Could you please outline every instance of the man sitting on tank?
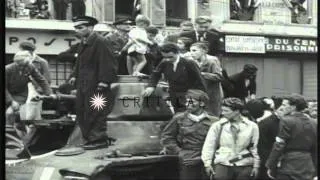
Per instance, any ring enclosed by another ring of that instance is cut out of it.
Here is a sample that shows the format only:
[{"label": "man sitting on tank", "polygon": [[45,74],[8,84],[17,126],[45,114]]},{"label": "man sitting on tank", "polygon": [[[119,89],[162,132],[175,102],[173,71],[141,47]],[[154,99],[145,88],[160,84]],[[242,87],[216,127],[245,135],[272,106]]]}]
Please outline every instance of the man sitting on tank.
[{"label": "man sitting on tank", "polygon": [[179,154],[180,174],[180,179],[184,180],[187,179],[206,179],[208,178],[205,173],[203,164],[201,160],[201,151],[208,131],[212,123],[218,121],[218,118],[214,116],[210,116],[204,107],[208,102],[209,99],[208,94],[200,90],[195,89],[191,89],[187,91],[186,96],[187,100],[186,105],[187,109],[185,112],[177,113],[164,128],[161,135],[161,143],[166,149],[161,153],[172,154]]}]

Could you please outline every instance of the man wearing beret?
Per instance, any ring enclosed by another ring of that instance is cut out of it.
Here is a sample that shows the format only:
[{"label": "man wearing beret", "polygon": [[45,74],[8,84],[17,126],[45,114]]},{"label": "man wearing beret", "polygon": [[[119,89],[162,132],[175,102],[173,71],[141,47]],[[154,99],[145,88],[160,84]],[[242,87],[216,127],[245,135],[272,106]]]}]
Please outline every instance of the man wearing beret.
[{"label": "man wearing beret", "polygon": [[191,179],[205,179],[207,178],[203,168],[203,164],[201,161],[201,150],[208,131],[212,123],[218,120],[216,117],[208,115],[204,108],[209,99],[208,95],[201,90],[195,89],[189,89],[186,94],[187,101],[186,103],[187,109],[185,112],[177,113],[169,122],[165,127],[162,132],[161,137],[161,143],[165,148],[167,154],[178,154],[180,163],[180,180]]},{"label": "man wearing beret", "polygon": [[257,146],[259,138],[259,130],[257,124],[251,121],[242,115],[244,104],[239,98],[227,98],[223,100],[222,107],[222,118],[216,123],[212,124],[209,130],[202,149],[201,157],[208,175],[214,176],[215,180],[244,180],[255,179],[258,174],[258,170],[260,166],[260,159],[258,153]]},{"label": "man wearing beret", "polygon": [[[72,77],[69,82],[76,85],[77,92],[76,109],[76,117],[80,127],[83,137],[86,142],[83,146],[84,149],[94,149],[107,146],[106,121],[107,115],[111,112],[114,99],[111,91],[110,86],[116,79],[116,61],[108,46],[109,44],[105,38],[93,31],[94,25],[98,23],[96,19],[88,16],[74,17],[73,19],[76,36],[82,39],[77,49],[77,58],[76,63]],[[96,96],[102,96],[106,101],[100,109],[93,106],[92,104]]]},{"label": "man wearing beret", "polygon": [[195,30],[181,33],[180,36],[181,37],[187,37],[193,40],[193,42],[205,41],[209,42],[209,49],[208,54],[210,55],[217,56],[219,52],[220,41],[221,37],[220,32],[214,29],[210,29],[210,28],[212,21],[209,16],[200,16],[196,18],[195,23]]},{"label": "man wearing beret", "polygon": [[294,94],[283,98],[282,104],[279,108],[282,112],[283,115],[280,122],[279,130],[274,142],[272,150],[266,163],[267,173],[270,178],[280,180],[310,180],[317,176],[317,169],[318,165],[317,160],[318,156],[317,149],[317,122],[313,119],[303,113],[303,112],[307,106],[305,99],[300,95]]},{"label": "man wearing beret", "polygon": [[256,73],[259,69],[257,67],[251,64],[245,64],[242,71],[238,73],[231,75],[229,78],[231,85],[230,87],[223,87],[225,97],[236,97],[244,101],[244,102],[248,102],[251,99],[255,99],[256,91]]}]

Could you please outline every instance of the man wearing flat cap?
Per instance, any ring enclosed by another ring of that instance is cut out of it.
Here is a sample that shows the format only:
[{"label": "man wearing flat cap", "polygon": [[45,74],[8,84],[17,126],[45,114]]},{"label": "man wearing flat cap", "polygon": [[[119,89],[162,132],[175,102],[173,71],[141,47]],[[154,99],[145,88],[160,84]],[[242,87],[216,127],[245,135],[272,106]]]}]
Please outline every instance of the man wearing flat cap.
[{"label": "man wearing flat cap", "polygon": [[310,180],[317,176],[317,169],[318,165],[317,160],[318,156],[317,149],[317,122],[302,112],[307,108],[307,103],[302,95],[293,94],[292,95],[284,97],[282,104],[279,109],[282,113],[279,130],[273,146],[272,150],[266,163],[267,173],[270,178],[280,180]]},{"label": "man wearing flat cap", "polygon": [[210,28],[212,21],[210,17],[206,16],[200,16],[196,18],[195,23],[195,29],[192,31],[184,32],[180,34],[180,37],[187,37],[193,40],[193,42],[206,41],[209,43],[209,49],[208,54],[210,55],[217,56],[219,53],[220,43],[220,39],[222,38],[221,34],[217,30]]},{"label": "man wearing flat cap", "polygon": [[245,64],[242,71],[238,73],[231,75],[229,78],[231,85],[231,87],[227,89],[224,89],[224,93],[225,97],[235,97],[239,98],[245,102],[247,102],[251,99],[255,99],[256,91],[256,72],[259,71],[257,67],[251,64]]},{"label": "man wearing flat cap", "polygon": [[187,103],[186,101],[187,110],[185,112],[177,113],[169,122],[165,127],[162,132],[161,137],[161,143],[165,149],[165,153],[170,154],[179,154],[180,174],[180,180],[191,179],[208,179],[203,168],[203,164],[201,160],[201,150],[208,131],[211,124],[218,120],[216,117],[208,115],[204,108],[209,99],[208,95],[201,90],[195,89],[189,89],[186,94]]},{"label": "man wearing flat cap", "polygon": [[[83,146],[84,149],[94,149],[107,146],[106,121],[107,115],[111,112],[114,99],[111,91],[110,86],[116,79],[116,61],[111,51],[108,46],[109,44],[105,38],[93,31],[94,26],[99,22],[95,18],[87,16],[82,16],[73,18],[74,26],[76,35],[82,40],[77,49],[77,57],[76,64],[74,69],[73,76],[69,81],[71,84],[75,84],[77,90],[76,111],[76,119],[82,132],[83,138],[86,142]],[[99,109],[92,106],[92,101],[98,96],[106,99],[103,107]]]}]

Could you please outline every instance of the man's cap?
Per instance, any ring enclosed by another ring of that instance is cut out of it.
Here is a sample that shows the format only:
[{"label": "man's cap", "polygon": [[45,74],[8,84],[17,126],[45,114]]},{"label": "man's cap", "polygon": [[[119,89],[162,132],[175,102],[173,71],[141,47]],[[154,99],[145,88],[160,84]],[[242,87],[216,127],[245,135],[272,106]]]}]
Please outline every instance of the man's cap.
[{"label": "man's cap", "polygon": [[93,17],[87,16],[75,16],[77,17],[73,17],[72,20],[74,22],[74,26],[84,25],[89,26],[93,26],[97,24],[98,22],[98,20]]},{"label": "man's cap", "polygon": [[209,100],[209,97],[207,93],[201,90],[197,89],[189,89],[186,94],[186,97],[192,97],[190,98],[195,99],[199,101],[205,101],[205,102]]},{"label": "man's cap", "polygon": [[35,47],[34,43],[28,41],[24,41],[19,44],[19,48],[23,49],[21,50],[34,51],[36,49],[36,45]]},{"label": "man's cap", "polygon": [[244,103],[238,98],[233,97],[229,97],[229,98],[224,99],[222,103],[223,106],[232,107],[230,108],[241,110],[244,108]]},{"label": "man's cap", "polygon": [[195,19],[195,23],[200,24],[208,23],[212,23],[212,21],[210,17],[208,16],[200,16]]},{"label": "man's cap", "polygon": [[24,60],[26,57],[31,56],[30,52],[26,50],[21,50],[23,51],[19,51],[14,55],[13,60],[14,61]]},{"label": "man's cap", "polygon": [[243,68],[244,71],[249,73],[253,73],[257,72],[258,68],[255,66],[251,64],[245,64]]}]

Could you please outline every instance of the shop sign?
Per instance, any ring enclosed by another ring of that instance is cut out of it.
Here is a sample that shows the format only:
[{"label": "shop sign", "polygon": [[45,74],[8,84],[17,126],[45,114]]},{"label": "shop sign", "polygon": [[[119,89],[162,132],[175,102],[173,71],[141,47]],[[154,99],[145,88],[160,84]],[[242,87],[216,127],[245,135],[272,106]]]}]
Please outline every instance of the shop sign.
[{"label": "shop sign", "polygon": [[5,52],[11,54],[16,53],[19,49],[19,43],[23,42],[24,41],[28,41],[33,42],[36,46],[36,53],[40,54],[55,55],[60,53],[66,50],[72,45],[73,45],[80,41],[71,33],[70,32],[60,33],[55,33],[48,31],[16,31],[18,30],[12,31],[8,30],[6,33],[6,45]]},{"label": "shop sign", "polygon": [[226,35],[225,38],[225,51],[231,53],[265,53],[265,38],[260,36],[242,36]]},{"label": "shop sign", "polygon": [[313,38],[291,38],[273,37],[270,37],[266,38],[266,46],[265,48],[267,52],[284,52],[303,53],[316,53],[318,52],[317,47],[317,39]]}]

